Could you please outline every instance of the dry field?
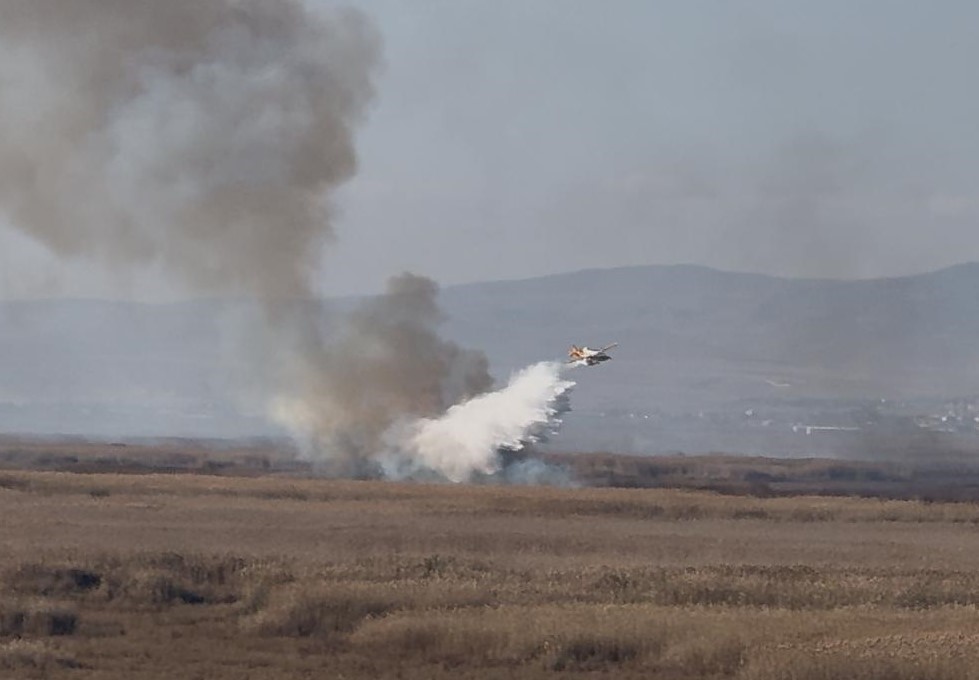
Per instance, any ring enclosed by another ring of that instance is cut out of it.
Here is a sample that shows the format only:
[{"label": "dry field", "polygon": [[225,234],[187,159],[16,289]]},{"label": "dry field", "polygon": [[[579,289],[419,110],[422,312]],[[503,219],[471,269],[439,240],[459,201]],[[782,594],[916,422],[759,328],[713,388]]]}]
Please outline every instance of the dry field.
[{"label": "dry field", "polygon": [[610,677],[782,679],[962,679],[979,677],[979,508],[976,504],[806,496],[762,498],[665,489],[565,489],[405,484],[268,477],[91,474],[0,470],[0,678],[170,679]]}]

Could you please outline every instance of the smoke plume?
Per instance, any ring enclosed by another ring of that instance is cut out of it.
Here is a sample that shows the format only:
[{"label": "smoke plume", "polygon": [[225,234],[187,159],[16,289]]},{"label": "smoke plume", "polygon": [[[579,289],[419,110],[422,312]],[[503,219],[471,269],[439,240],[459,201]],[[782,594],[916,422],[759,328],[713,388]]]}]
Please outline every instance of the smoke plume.
[{"label": "smoke plume", "polygon": [[409,419],[438,416],[452,405],[487,390],[492,383],[483,353],[467,350],[439,338],[436,331],[441,318],[436,302],[437,287],[428,279],[409,274],[390,279],[386,294],[367,302],[348,316],[337,337],[328,342],[308,324],[295,323],[291,326],[304,334],[294,338],[298,345],[291,365],[287,366],[284,392],[274,401],[273,416],[303,440],[306,454],[338,474],[375,475],[380,472],[378,456],[385,450],[384,436],[394,425]]},{"label": "smoke plume", "polygon": [[372,77],[379,63],[380,39],[368,21],[358,11],[318,11],[300,0],[4,0],[0,8],[0,206],[14,228],[60,257],[85,259],[121,273],[153,266],[186,291],[239,294],[259,301],[262,311],[241,342],[274,418],[302,436],[306,453],[334,472],[377,475],[386,461],[433,470],[454,481],[493,468],[498,447],[517,447],[554,415],[550,401],[568,388],[551,367],[537,366],[516,377],[503,391],[477,397],[492,386],[485,357],[438,338],[437,286],[427,279],[407,274],[391,279],[387,293],[362,305],[337,328],[328,328],[307,302],[317,294],[312,281],[322,247],[332,239],[330,193],[356,171],[353,131],[372,101]]},{"label": "smoke plume", "polygon": [[112,267],[159,264],[194,290],[248,292],[262,298],[302,297],[310,293],[309,277],[323,242],[331,237],[328,192],[355,172],[352,127],[361,119],[372,96],[371,75],[378,63],[379,39],[365,18],[356,12],[314,13],[297,0],[7,0],[0,7],[0,116],[0,200],[12,223],[57,254],[98,260]]}]

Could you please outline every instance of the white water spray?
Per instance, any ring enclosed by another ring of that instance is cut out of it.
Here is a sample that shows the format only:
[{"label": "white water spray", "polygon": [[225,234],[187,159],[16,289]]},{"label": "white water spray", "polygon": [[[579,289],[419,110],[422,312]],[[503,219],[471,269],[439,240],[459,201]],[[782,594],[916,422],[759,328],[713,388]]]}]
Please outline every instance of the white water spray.
[{"label": "white water spray", "polygon": [[562,411],[561,399],[575,383],[561,377],[562,364],[554,362],[540,362],[515,373],[502,389],[475,397],[452,407],[441,417],[420,419],[409,425],[400,437],[394,457],[413,467],[431,470],[454,482],[466,481],[476,474],[491,474],[499,470],[501,463],[499,453],[501,449],[519,450],[559,424]]}]

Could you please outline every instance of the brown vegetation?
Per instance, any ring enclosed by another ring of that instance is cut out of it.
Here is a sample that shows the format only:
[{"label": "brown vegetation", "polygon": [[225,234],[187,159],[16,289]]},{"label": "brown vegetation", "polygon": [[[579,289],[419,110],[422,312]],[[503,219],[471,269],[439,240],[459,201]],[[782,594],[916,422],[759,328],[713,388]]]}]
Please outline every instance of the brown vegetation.
[{"label": "brown vegetation", "polygon": [[891,450],[885,446],[880,453],[868,448],[868,455],[876,455],[877,460],[850,460],[807,458],[768,458],[717,454],[688,456],[626,456],[615,454],[550,454],[545,459],[568,469],[573,478],[590,487],[658,488],[679,488],[709,490],[730,495],[777,496],[814,495],[855,496],[942,501],[979,501],[979,451],[935,450],[915,456],[888,456],[881,452]]},{"label": "brown vegetation", "polygon": [[479,678],[592,676],[765,680],[971,678],[979,664],[979,545],[974,540],[979,511],[977,504],[810,496],[766,498],[670,489],[564,489],[403,484],[267,477],[91,474],[7,470],[0,477],[0,678],[286,678],[331,677]]},{"label": "brown vegetation", "polygon": [[[697,489],[732,495],[761,496],[835,495],[935,501],[979,501],[979,451],[957,448],[903,453],[895,442],[883,442],[879,451],[868,443],[868,460],[797,459],[721,455],[628,456],[604,453],[551,453],[541,457],[564,477],[584,487]],[[0,489],[23,483],[4,474],[2,470],[38,470],[82,473],[167,474],[250,477],[311,475],[317,472],[308,461],[299,460],[290,442],[274,440],[221,441],[172,439],[109,443],[68,438],[27,438],[0,435]],[[282,498],[303,499],[304,490],[281,488],[271,492]],[[95,497],[110,494],[110,489],[93,485],[88,492]],[[510,456],[517,461],[521,454]]]}]

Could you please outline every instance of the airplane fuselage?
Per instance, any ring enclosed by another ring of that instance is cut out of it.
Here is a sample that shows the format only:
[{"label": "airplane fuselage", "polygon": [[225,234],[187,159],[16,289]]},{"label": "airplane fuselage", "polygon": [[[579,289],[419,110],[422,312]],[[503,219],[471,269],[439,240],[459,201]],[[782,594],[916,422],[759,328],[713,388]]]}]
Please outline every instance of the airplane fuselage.
[{"label": "airplane fuselage", "polygon": [[586,346],[580,347],[576,345],[572,345],[568,353],[570,358],[569,363],[573,365],[584,366],[593,366],[611,359],[611,357],[607,354],[607,350],[617,346],[617,342],[600,349],[591,349]]}]

